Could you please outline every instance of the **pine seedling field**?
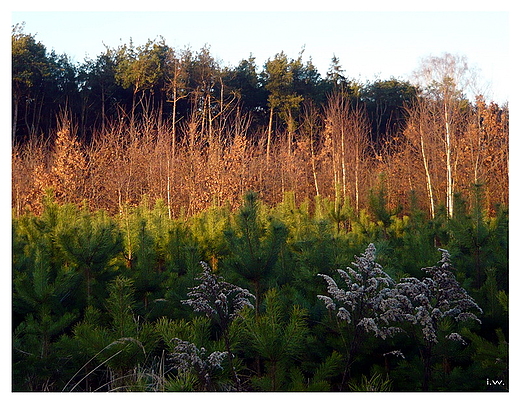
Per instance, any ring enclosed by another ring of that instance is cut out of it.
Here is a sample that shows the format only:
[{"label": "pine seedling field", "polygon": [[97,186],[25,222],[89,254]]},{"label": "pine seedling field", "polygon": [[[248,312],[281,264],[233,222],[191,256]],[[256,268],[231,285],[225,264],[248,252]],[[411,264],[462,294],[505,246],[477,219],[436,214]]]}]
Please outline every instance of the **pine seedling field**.
[{"label": "pine seedling field", "polygon": [[323,198],[297,205],[293,194],[287,193],[281,203],[268,207],[255,192],[246,193],[239,208],[216,205],[195,215],[171,218],[164,202],[145,199],[136,207],[126,206],[117,216],[89,209],[87,205],[61,204],[48,195],[42,202],[42,214],[26,213],[13,218],[12,241],[13,304],[12,309],[12,385],[13,391],[464,391],[508,391],[508,212],[500,207],[492,217],[479,207],[479,188],[475,189],[473,201],[456,201],[454,216],[429,219],[427,213],[415,208],[409,215],[382,210],[385,205],[374,201],[375,209],[339,215],[337,202]]}]

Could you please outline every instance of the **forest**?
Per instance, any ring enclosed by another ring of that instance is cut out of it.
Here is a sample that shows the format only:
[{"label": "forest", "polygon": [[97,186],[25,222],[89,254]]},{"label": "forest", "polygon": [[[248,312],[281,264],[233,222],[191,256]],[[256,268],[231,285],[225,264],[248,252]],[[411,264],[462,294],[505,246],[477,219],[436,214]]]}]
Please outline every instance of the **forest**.
[{"label": "forest", "polygon": [[472,72],[465,57],[446,53],[425,58],[414,72],[414,83],[394,78],[363,83],[350,79],[335,56],[323,78],[303,50],[293,59],[282,51],[258,67],[252,54],[233,67],[215,60],[208,45],[198,51],[172,48],[161,38],[137,46],[130,42],[79,63],[50,51],[20,24],[12,29],[12,391],[84,392],[105,391],[340,391],[347,392],[370,391],[508,391],[509,353],[508,280],[509,110],[479,94],[470,100]]}]

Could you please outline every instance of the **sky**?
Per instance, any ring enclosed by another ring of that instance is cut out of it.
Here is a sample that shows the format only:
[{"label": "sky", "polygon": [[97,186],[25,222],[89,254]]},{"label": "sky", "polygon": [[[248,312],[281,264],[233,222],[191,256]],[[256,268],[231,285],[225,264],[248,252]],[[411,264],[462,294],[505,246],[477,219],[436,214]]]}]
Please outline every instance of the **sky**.
[{"label": "sky", "polygon": [[[253,55],[259,68],[270,58],[283,51],[291,58],[297,58],[303,48],[303,61],[311,59],[322,75],[326,74],[333,56],[338,57],[346,76],[363,82],[389,78],[410,79],[412,71],[419,67],[422,58],[447,52],[467,57],[468,63],[480,73],[479,88],[487,97],[501,104],[510,99],[509,75],[509,17],[507,12],[489,11],[405,11],[382,11],[376,7],[367,11],[318,10],[305,7],[305,1],[292,11],[263,11],[234,8],[225,2],[214,2],[212,8],[201,7],[193,11],[132,11],[131,3],[124,3],[129,7],[114,11],[56,11],[46,5],[45,11],[11,11],[11,24],[26,22],[24,32],[32,35],[50,50],[68,55],[76,62],[82,62],[87,58],[94,58],[105,50],[105,45],[112,48],[132,41],[137,46],[163,36],[168,45],[177,49],[189,47],[196,52],[206,45],[210,47],[211,53],[222,65],[237,66],[241,60]],[[221,4],[221,11],[215,11],[215,4]],[[290,7],[277,7],[282,10],[290,10]]]}]

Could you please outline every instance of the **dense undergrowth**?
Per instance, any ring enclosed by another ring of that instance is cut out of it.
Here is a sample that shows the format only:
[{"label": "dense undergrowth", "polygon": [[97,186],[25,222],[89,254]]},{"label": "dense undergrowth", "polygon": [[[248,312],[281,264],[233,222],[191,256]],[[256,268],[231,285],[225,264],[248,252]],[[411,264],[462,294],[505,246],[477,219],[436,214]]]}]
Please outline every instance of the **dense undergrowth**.
[{"label": "dense undergrowth", "polygon": [[61,205],[47,198],[40,216],[29,213],[13,218],[12,264],[13,286],[13,391],[504,391],[508,389],[508,212],[499,206],[491,217],[481,210],[477,186],[472,201],[458,199],[453,219],[439,214],[431,221],[426,212],[413,208],[408,216],[386,211],[384,202],[374,197],[369,209],[355,214],[348,207],[323,198],[297,206],[290,192],[276,207],[267,206],[253,193],[245,194],[241,208],[235,210],[217,205],[193,216],[170,219],[165,203],[144,201],[137,207],[127,207],[116,217],[78,205]]}]

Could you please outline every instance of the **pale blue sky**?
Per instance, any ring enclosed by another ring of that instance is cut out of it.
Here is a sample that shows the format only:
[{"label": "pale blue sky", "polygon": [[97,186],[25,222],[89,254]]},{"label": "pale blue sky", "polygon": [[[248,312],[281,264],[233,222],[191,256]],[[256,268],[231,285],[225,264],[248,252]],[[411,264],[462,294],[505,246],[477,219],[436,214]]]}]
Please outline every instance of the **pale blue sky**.
[{"label": "pale blue sky", "polygon": [[480,69],[481,79],[480,84],[487,97],[501,103],[509,99],[508,59],[509,45],[508,13],[504,12],[405,12],[351,12],[347,11],[277,12],[202,12],[144,12],[88,12],[84,11],[64,12],[49,11],[39,12],[24,11],[11,13],[12,23],[26,22],[25,32],[32,34],[50,50],[69,55],[77,62],[83,62],[86,56],[93,58],[103,52],[104,46],[115,47],[132,39],[135,45],[142,45],[149,39],[164,37],[168,45],[178,49],[188,46],[196,51],[208,43],[212,54],[226,65],[236,66],[240,60],[253,54],[259,67],[281,50],[294,59],[305,45],[304,60],[311,58],[321,74],[325,75],[334,54],[339,58],[347,76],[361,81],[394,77],[407,80],[412,71],[418,67],[421,58],[448,52],[467,56],[470,64]]}]

